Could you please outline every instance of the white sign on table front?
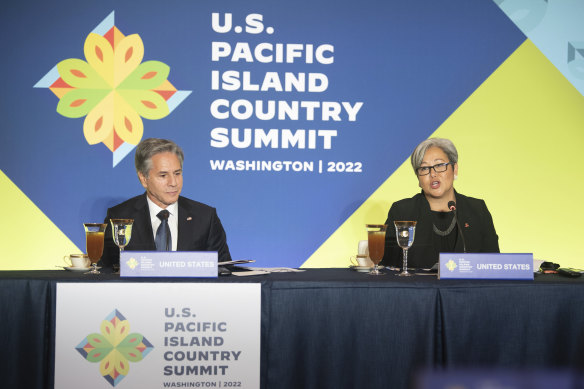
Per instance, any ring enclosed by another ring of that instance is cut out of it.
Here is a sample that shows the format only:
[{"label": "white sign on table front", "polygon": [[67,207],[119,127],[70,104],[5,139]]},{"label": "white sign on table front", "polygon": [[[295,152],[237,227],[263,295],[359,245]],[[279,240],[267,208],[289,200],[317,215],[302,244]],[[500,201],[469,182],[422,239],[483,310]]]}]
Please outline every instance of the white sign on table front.
[{"label": "white sign on table front", "polygon": [[57,283],[55,362],[55,388],[83,387],[88,388],[122,388],[227,387],[260,388],[260,354],[261,284],[209,283]]}]

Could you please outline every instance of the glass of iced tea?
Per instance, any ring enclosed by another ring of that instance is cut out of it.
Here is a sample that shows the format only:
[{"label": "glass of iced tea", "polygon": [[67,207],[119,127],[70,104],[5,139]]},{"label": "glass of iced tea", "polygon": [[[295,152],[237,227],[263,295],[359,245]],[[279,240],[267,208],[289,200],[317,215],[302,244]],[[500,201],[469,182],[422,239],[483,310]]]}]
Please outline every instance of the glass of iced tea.
[{"label": "glass of iced tea", "polygon": [[384,255],[385,243],[386,225],[367,224],[366,226],[368,234],[368,240],[369,256],[371,260],[374,264],[374,268],[367,274],[376,275],[380,275],[385,274],[379,270],[379,266],[378,266]]},{"label": "glass of iced tea", "polygon": [[88,256],[93,267],[91,271],[90,271],[85,274],[101,274],[97,268],[97,263],[100,259],[103,253],[104,243],[104,237],[105,231],[107,224],[93,223],[84,223],[85,230],[86,236],[86,248]]}]

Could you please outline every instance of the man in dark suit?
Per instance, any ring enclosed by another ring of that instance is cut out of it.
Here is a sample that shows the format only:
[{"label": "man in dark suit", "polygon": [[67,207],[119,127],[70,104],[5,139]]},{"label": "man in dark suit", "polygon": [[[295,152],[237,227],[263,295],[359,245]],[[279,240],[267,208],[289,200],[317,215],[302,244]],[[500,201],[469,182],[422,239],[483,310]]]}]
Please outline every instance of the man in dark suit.
[{"label": "man in dark suit", "polygon": [[172,141],[161,139],[150,138],[144,140],[137,146],[135,160],[138,177],[146,192],[109,209],[104,222],[108,224],[105,236],[105,244],[102,265],[111,266],[119,262],[119,250],[113,241],[110,219],[134,219],[131,238],[126,250],[147,251],[151,250],[168,251],[218,251],[219,262],[231,260],[225,232],[214,208],[196,201],[180,196],[183,182],[182,169],[184,155],[181,148]]}]

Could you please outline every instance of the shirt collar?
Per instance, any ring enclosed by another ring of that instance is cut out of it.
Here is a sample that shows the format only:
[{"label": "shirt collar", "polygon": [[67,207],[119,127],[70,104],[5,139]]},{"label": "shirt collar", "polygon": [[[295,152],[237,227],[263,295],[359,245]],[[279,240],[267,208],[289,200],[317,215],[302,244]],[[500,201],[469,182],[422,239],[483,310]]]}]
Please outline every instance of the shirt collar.
[{"label": "shirt collar", "polygon": [[151,217],[157,217],[158,213],[162,210],[164,209],[168,210],[171,216],[177,217],[178,204],[176,201],[165,208],[160,207],[156,204],[146,195],[147,200]]}]

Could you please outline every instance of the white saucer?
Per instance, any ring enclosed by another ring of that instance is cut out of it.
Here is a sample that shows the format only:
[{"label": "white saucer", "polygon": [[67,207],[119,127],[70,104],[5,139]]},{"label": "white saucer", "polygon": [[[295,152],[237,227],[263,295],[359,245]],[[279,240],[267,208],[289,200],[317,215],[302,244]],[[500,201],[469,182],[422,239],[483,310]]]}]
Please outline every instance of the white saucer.
[{"label": "white saucer", "polygon": [[[362,266],[350,266],[351,268],[352,269],[358,272],[369,272],[374,269],[372,268],[374,267]],[[380,268],[381,270],[381,267]]]},{"label": "white saucer", "polygon": [[[63,268],[69,271],[78,272],[86,272],[92,269],[92,267],[65,267]],[[101,269],[102,268],[98,266],[97,269]]]}]

